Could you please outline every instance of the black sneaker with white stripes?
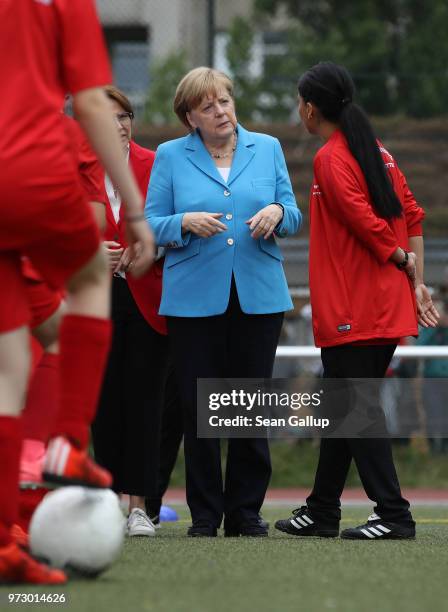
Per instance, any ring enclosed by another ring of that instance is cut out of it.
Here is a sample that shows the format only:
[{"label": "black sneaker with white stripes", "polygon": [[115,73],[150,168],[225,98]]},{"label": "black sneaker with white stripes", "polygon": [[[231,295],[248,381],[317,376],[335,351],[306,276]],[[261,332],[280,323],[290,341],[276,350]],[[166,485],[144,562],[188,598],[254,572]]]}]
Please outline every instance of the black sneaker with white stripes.
[{"label": "black sneaker with white stripes", "polygon": [[295,509],[291,517],[287,519],[279,520],[275,523],[275,528],[282,532],[297,536],[301,536],[336,537],[339,535],[339,530],[338,525],[324,525],[320,523],[316,523],[306,505],[302,507]]},{"label": "black sneaker with white stripes", "polygon": [[396,539],[415,539],[415,526],[405,525],[384,521],[374,512],[368,519],[366,523],[354,528],[345,529],[341,534],[341,538],[357,540],[373,540]]}]

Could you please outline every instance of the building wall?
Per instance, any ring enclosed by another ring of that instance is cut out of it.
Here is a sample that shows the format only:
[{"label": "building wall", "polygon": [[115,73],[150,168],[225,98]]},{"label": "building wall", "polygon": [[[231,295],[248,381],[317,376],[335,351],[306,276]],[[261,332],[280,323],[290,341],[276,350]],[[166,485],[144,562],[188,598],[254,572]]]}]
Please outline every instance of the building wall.
[{"label": "building wall", "polygon": [[[105,32],[113,67],[116,84],[130,96],[138,115],[142,112],[151,82],[150,67],[154,61],[165,57],[172,51],[184,51],[189,67],[209,64],[209,0],[96,0],[98,12]],[[215,41],[216,66],[226,70],[225,58],[226,30],[236,15],[250,16],[252,0],[215,0],[215,29],[219,34]]]},{"label": "building wall", "polygon": [[181,17],[180,38],[183,47],[187,51],[191,66],[203,65],[208,63],[208,0],[185,0],[182,3],[183,8]]},{"label": "building wall", "polygon": [[[96,0],[98,10],[102,24],[106,28],[141,26],[148,28],[151,58],[163,57],[172,50],[185,49],[191,65],[199,65],[207,62],[208,46],[208,23],[207,19],[208,11],[208,0],[126,0]],[[215,26],[217,30],[224,30],[228,28],[231,21],[236,15],[248,17],[251,12],[252,0],[215,0]]]},{"label": "building wall", "polygon": [[101,21],[107,32],[108,28],[139,26],[148,27],[148,41],[150,45],[151,58],[158,58],[163,57],[173,50],[185,49],[191,64],[205,63],[207,55],[207,0],[129,0],[125,3],[121,0],[96,0],[98,10]]},{"label": "building wall", "polygon": [[101,20],[104,25],[119,25],[136,24],[143,25],[145,18],[145,4],[152,4],[152,0],[128,0],[124,3],[123,0],[96,0],[97,9]]},{"label": "building wall", "polygon": [[252,10],[253,0],[215,0],[216,30],[226,30],[230,25],[231,21],[235,16],[250,17]]}]

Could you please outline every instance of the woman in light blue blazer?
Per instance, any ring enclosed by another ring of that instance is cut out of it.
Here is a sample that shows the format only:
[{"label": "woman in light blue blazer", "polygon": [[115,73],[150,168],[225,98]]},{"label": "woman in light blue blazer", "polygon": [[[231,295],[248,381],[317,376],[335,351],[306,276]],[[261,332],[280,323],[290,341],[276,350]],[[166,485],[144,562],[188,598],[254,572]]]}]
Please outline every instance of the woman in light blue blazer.
[{"label": "woman in light blue blazer", "polygon": [[225,535],[266,536],[268,528],[259,515],[271,473],[268,444],[266,439],[229,439],[225,480],[223,484],[219,439],[197,439],[196,398],[197,378],[270,378],[284,313],[293,307],[282,265],[283,256],[275,240],[298,232],[301,221],[279,141],[267,135],[249,132],[236,122],[232,83],[226,75],[210,68],[198,68],[189,72],[178,85],[174,102],[174,111],[191,132],[188,136],[159,145],[152,172],[145,213],[159,245],[167,248],[160,313],[166,315],[183,406],[184,419],[187,498],[193,521],[189,536],[215,536],[224,516]]}]

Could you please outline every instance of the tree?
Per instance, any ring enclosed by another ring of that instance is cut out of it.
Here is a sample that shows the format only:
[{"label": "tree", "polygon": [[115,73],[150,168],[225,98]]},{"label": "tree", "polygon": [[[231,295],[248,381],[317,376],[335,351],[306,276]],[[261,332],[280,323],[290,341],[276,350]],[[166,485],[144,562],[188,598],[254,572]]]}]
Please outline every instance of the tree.
[{"label": "tree", "polygon": [[403,38],[400,50],[400,64],[401,72],[399,80],[399,95],[403,106],[410,115],[419,117],[446,114],[448,95],[448,45],[447,41],[448,19],[448,6],[447,2],[432,1],[428,10],[428,5],[416,2],[413,13],[406,25],[406,34]]},{"label": "tree", "polygon": [[290,51],[297,54],[297,65],[303,70],[320,60],[329,59],[342,63],[347,66],[354,76],[361,104],[368,110],[377,114],[403,113],[415,116],[444,113],[448,90],[448,46],[446,42],[446,32],[448,28],[448,5],[446,0],[432,0],[430,4],[419,0],[320,0],[254,0],[255,9],[260,14],[273,14],[281,7],[285,8],[296,24],[290,28],[289,39],[293,41]]},{"label": "tree", "polygon": [[154,62],[151,72],[151,82],[145,109],[144,118],[146,122],[154,124],[173,124],[177,122],[177,118],[173,110],[173,94],[180,80],[187,71],[187,66],[184,51],[180,51],[171,53],[161,60]]},{"label": "tree", "polygon": [[235,97],[239,118],[243,121],[251,118],[257,106],[257,100],[259,92],[259,79],[250,76],[251,71],[250,66],[252,59],[252,53],[254,38],[254,31],[249,21],[241,17],[235,17],[232,22],[229,29],[229,38],[226,50],[226,56],[233,79],[235,90]]}]

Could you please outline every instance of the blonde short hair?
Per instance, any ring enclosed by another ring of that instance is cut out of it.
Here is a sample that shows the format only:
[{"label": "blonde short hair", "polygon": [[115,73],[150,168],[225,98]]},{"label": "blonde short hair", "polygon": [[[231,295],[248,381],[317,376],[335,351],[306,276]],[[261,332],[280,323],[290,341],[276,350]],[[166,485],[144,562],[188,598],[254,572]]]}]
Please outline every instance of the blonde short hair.
[{"label": "blonde short hair", "polygon": [[206,67],[198,67],[188,72],[182,79],[177,87],[173,105],[175,112],[183,124],[191,130],[187,117],[187,113],[198,106],[206,95],[211,95],[216,96],[219,89],[223,87],[227,90],[228,94],[233,98],[233,84],[230,78],[224,73],[214,69]]}]

